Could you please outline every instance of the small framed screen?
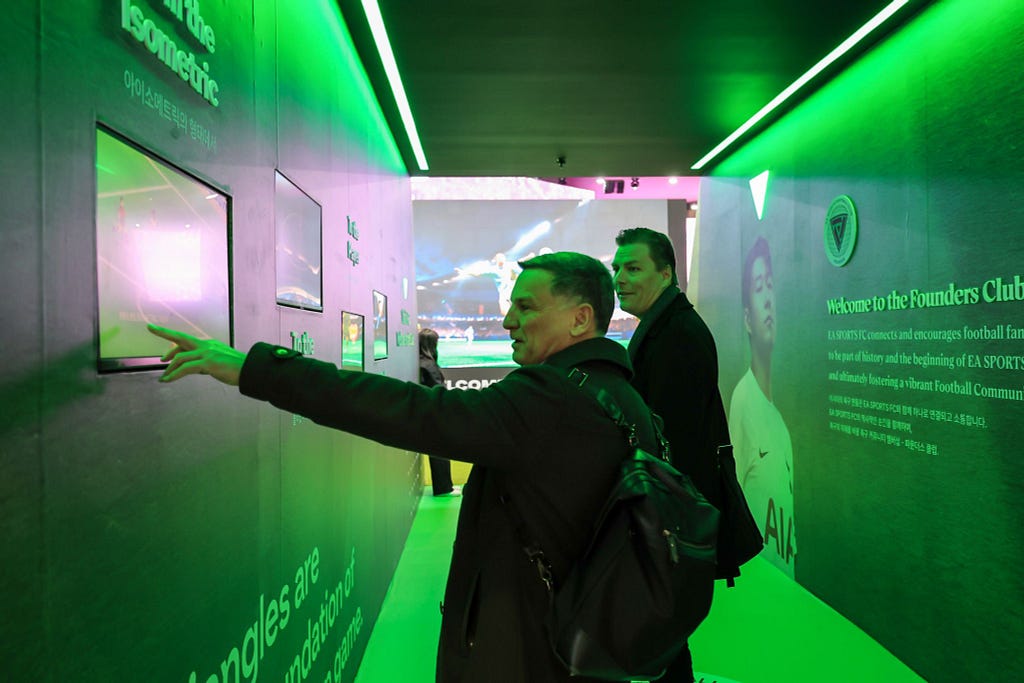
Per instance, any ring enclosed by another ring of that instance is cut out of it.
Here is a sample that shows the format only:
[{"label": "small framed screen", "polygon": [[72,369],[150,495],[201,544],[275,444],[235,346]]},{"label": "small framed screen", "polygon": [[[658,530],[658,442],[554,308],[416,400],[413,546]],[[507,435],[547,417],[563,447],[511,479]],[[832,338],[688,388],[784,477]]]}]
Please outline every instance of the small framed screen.
[{"label": "small framed screen", "polygon": [[276,302],[281,305],[320,312],[323,310],[322,301],[322,207],[280,172],[275,172],[276,264]]},{"label": "small framed screen", "polygon": [[96,165],[96,232],[99,334],[98,367],[101,372],[162,367],[160,357],[169,349],[168,343],[146,331],[147,322],[174,328],[201,338],[231,339],[229,238],[230,230],[230,198],[219,190],[160,159],[102,126],[97,126]]},{"label": "small framed screen", "polygon": [[377,290],[373,290],[373,353],[374,360],[381,360],[388,357],[388,329],[387,296]]},{"label": "small framed screen", "polygon": [[363,371],[364,367],[364,315],[343,311],[341,326],[341,367],[345,370]]}]

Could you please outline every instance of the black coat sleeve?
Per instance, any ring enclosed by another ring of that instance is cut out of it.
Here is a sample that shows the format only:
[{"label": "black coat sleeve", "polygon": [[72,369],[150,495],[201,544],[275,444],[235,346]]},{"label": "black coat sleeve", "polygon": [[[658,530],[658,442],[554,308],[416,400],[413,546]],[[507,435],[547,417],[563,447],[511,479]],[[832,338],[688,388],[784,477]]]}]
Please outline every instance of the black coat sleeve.
[{"label": "black coat sleeve", "polygon": [[267,401],[278,408],[306,416],[319,424],[368,438],[389,446],[444,457],[458,452],[460,460],[502,469],[540,467],[534,449],[521,447],[529,434],[529,440],[543,439],[557,430],[564,417],[567,384],[556,370],[539,365],[518,369],[499,382],[480,390],[448,390],[367,373],[340,370],[332,364],[304,357],[288,349],[257,342],[249,352],[241,373],[239,389],[246,396]]}]

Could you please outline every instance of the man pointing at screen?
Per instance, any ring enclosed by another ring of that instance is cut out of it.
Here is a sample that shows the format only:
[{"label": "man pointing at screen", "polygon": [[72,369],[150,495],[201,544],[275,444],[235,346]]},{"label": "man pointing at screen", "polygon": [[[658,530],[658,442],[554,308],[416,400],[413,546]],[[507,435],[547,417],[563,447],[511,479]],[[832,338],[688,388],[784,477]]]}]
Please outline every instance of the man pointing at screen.
[{"label": "man pointing at screen", "polygon": [[348,372],[283,347],[257,343],[245,354],[215,340],[203,340],[152,325],[150,331],[176,344],[163,358],[170,362],[160,381],[172,382],[192,374],[206,374],[240,389],[242,393],[323,424],[400,448],[442,457],[454,455],[475,464],[464,491],[443,610],[436,679],[442,683],[465,682],[514,683],[591,680],[570,675],[550,648],[543,623],[548,607],[547,590],[522,548],[504,505],[512,505],[548,556],[556,581],[585,549],[591,526],[612,486],[628,447],[618,427],[569,375],[575,367],[587,375],[588,386],[605,389],[618,401],[628,421],[637,425],[641,446],[654,452],[656,443],[650,411],[629,384],[631,372],[625,348],[604,337],[614,308],[613,285],[607,268],[594,258],[571,252],[556,252],[522,262],[503,324],[512,339],[513,360],[522,367],[482,390],[444,390],[367,373]]}]

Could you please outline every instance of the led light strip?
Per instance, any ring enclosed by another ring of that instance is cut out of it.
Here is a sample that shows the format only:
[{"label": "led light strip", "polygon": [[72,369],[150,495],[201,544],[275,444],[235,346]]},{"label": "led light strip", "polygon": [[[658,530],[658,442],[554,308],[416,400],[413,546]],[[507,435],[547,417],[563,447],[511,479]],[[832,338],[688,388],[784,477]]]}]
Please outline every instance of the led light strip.
[{"label": "led light strip", "polygon": [[777,96],[691,167],[694,170],[699,170],[771,112],[874,30],[907,4],[910,0],[895,0],[832,51],[792,84],[781,92]]},{"label": "led light strip", "polygon": [[362,0],[362,5],[370,27],[405,129],[420,171],[427,171],[429,167],[422,147],[401,78],[394,57],[378,5],[377,0]]}]

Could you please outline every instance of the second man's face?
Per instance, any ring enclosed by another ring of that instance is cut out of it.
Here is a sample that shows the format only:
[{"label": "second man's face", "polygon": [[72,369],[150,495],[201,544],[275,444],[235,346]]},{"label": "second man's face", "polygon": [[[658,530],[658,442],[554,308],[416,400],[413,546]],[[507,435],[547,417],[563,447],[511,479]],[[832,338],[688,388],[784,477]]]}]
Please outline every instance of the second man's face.
[{"label": "second man's face", "polygon": [[642,243],[622,245],[617,249],[612,265],[615,287],[621,310],[640,318],[647,312],[666,288],[671,284],[672,272],[669,266],[659,270],[651,257],[649,247]]}]

